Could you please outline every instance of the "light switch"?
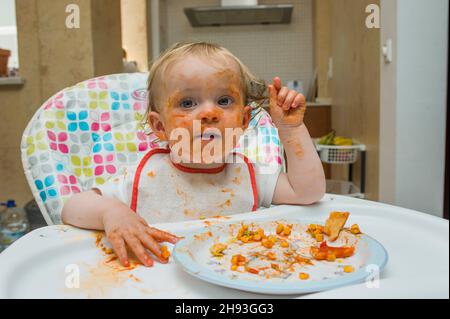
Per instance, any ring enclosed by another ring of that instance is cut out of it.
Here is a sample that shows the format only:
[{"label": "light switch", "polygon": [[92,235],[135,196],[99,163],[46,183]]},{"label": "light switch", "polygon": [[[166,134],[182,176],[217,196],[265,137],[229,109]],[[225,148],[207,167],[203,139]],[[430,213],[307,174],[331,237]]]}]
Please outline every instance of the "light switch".
[{"label": "light switch", "polygon": [[384,44],[382,48],[382,52],[384,57],[385,63],[391,63],[393,60],[393,43],[392,39],[387,39],[386,43]]}]

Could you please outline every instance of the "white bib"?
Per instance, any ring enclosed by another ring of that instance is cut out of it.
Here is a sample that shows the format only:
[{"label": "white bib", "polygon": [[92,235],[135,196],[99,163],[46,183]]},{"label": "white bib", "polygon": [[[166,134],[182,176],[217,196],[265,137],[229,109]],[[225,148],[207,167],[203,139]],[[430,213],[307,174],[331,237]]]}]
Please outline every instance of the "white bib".
[{"label": "white bib", "polygon": [[254,169],[252,165],[245,156],[236,153],[234,163],[227,163],[222,167],[211,169],[194,169],[181,166],[171,161],[168,149],[154,149],[145,155],[138,166],[134,178],[131,202],[131,209],[140,215],[149,223],[173,222],[198,219],[242,213],[256,210],[258,206],[258,195]]}]

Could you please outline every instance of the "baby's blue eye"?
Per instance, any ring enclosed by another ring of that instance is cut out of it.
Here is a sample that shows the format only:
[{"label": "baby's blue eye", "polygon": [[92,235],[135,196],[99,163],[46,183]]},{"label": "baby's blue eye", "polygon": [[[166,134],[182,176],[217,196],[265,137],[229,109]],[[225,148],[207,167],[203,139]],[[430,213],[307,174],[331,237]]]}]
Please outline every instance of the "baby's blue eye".
[{"label": "baby's blue eye", "polygon": [[218,100],[218,104],[222,106],[227,106],[233,103],[234,102],[232,98],[228,97],[223,97]]},{"label": "baby's blue eye", "polygon": [[180,102],[180,106],[184,108],[192,108],[195,104],[195,102],[191,99],[185,99]]}]

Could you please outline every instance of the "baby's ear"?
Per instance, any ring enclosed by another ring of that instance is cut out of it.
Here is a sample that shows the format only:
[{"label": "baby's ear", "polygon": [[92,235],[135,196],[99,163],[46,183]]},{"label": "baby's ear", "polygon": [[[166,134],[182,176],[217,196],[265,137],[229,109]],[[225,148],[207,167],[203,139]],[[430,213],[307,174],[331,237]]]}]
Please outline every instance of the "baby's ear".
[{"label": "baby's ear", "polygon": [[150,126],[153,133],[162,141],[166,141],[167,139],[166,137],[164,125],[161,118],[160,114],[156,112],[153,111],[148,113],[148,122]]},{"label": "baby's ear", "polygon": [[244,107],[243,126],[242,124],[243,131],[247,129],[251,119],[252,107],[247,105],[247,106]]}]

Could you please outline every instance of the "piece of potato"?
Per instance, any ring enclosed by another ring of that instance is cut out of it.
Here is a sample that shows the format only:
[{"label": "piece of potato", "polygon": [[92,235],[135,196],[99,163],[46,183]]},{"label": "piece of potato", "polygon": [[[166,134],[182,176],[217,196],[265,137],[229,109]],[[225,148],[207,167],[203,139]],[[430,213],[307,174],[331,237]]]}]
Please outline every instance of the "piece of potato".
[{"label": "piece of potato", "polygon": [[331,212],[329,217],[326,223],[324,231],[328,236],[331,242],[335,241],[338,237],[346,222],[350,214],[351,213],[345,212]]}]

